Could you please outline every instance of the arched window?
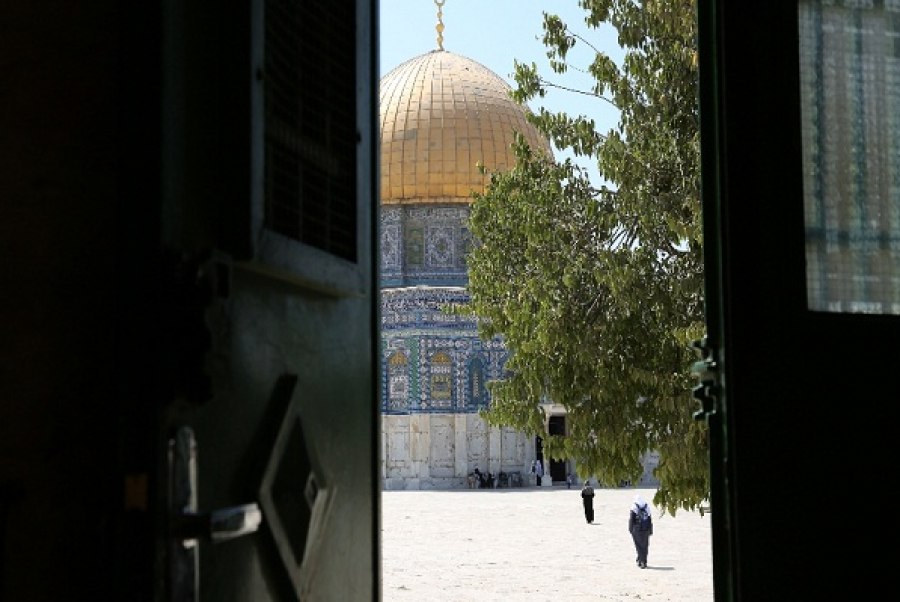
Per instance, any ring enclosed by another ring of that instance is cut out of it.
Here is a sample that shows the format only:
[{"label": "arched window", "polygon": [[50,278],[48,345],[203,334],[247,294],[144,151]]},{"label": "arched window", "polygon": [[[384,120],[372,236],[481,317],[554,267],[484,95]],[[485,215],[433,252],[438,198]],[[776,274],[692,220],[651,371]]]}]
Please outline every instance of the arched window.
[{"label": "arched window", "polygon": [[408,410],[409,384],[408,360],[402,352],[397,351],[388,359],[388,401],[389,409],[395,411]]},{"label": "arched window", "polygon": [[486,408],[488,399],[486,388],[484,363],[482,359],[477,357],[472,359],[469,365],[468,396],[468,408],[474,410],[481,408]]},{"label": "arched window", "polygon": [[452,362],[449,355],[442,352],[438,352],[433,355],[431,359],[431,400],[432,408],[437,409],[450,409],[452,405]]}]

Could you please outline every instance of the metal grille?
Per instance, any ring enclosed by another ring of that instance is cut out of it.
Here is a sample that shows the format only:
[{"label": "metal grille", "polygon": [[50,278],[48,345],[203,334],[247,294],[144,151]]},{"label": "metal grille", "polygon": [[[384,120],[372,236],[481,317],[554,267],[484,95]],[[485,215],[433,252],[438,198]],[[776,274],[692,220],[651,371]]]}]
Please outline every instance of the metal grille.
[{"label": "metal grille", "polygon": [[801,96],[804,144],[804,180],[808,306],[813,311],[900,315],[900,128],[900,0],[877,3],[853,1],[809,0],[799,3]]},{"label": "metal grille", "polygon": [[270,230],[351,261],[356,261],[356,186],[355,35],[355,13],[352,0],[324,2],[313,0],[268,0],[265,6],[265,226]]}]

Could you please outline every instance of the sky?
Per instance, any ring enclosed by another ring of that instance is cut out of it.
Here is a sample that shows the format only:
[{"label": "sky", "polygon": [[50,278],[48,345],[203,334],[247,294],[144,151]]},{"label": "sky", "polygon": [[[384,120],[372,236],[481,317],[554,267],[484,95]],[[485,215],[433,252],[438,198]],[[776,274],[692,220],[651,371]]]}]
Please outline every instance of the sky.
[{"label": "sky", "polygon": [[[618,61],[622,55],[613,29],[588,29],[583,20],[587,13],[578,6],[577,0],[444,0],[441,12],[443,48],[481,63],[515,87],[512,76],[515,61],[528,64],[535,63],[540,74],[547,79],[582,89],[589,89],[592,78],[570,72],[563,79],[551,71],[545,48],[540,39],[543,34],[543,12],[557,14],[574,30],[585,35],[591,43]],[[393,68],[410,59],[438,48],[437,36],[438,8],[433,0],[380,0],[379,28],[380,42],[380,76],[384,76]],[[528,105],[534,112],[542,106],[553,112],[564,112],[572,116],[585,115],[595,120],[600,131],[605,131],[616,126],[618,115],[609,103],[580,94],[554,90],[544,98],[531,100]],[[570,63],[586,66],[595,54],[584,44],[580,44],[568,54]],[[568,157],[589,171],[592,182],[599,182],[598,173],[592,162],[557,149],[555,155],[558,161]]]}]

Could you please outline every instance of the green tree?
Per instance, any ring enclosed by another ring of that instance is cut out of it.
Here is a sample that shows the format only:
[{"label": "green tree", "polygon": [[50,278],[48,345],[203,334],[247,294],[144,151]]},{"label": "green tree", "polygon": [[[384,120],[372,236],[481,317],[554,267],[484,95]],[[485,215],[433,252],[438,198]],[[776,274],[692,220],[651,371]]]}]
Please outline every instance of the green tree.
[{"label": "green tree", "polygon": [[[709,492],[707,427],[692,417],[698,406],[692,395],[691,364],[696,358],[689,344],[704,333],[696,28],[693,0],[581,0],[587,31],[611,24],[625,53],[620,65],[591,45],[594,61],[581,68],[595,80],[592,90],[580,91],[617,106],[621,115],[616,129],[598,132],[593,119],[539,109],[531,119],[559,147],[593,158],[604,182],[592,184],[584,171],[569,160],[559,162],[532,153],[521,138],[517,144],[518,166],[508,173],[493,173],[484,194],[474,194],[470,225],[478,244],[468,258],[471,305],[459,310],[478,316],[483,337],[503,336],[512,352],[505,380],[491,383],[492,407],[485,415],[492,425],[504,424],[544,436],[544,452],[555,458],[574,458],[579,474],[595,476],[608,485],[640,478],[640,456],[651,449],[659,453],[658,477],[661,485],[653,501],[666,512],[701,507]],[[543,38],[552,71],[560,78],[578,67],[566,61],[575,44],[590,44],[588,36],[574,31],[558,17],[545,12]],[[516,99],[524,103],[566,86],[542,77],[536,67],[515,63]],[[565,437],[544,433],[541,403],[549,400],[567,407],[569,434]]]}]

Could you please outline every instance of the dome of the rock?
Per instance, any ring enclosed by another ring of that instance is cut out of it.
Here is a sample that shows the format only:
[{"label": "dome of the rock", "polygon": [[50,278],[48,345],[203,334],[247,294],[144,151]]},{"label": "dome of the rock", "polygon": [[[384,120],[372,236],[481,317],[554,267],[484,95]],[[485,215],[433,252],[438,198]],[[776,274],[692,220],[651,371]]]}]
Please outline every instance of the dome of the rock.
[{"label": "dome of the rock", "polygon": [[[463,307],[469,303],[467,257],[476,243],[469,227],[473,191],[483,193],[492,172],[512,170],[517,159],[512,147],[518,131],[534,152],[552,156],[550,142],[527,120],[528,108],[513,101],[509,83],[480,63],[443,49],[439,9],[438,49],[408,60],[387,73],[380,81],[381,182],[380,247],[382,390],[382,486],[386,489],[446,489],[478,486],[477,474],[489,475],[483,486],[509,487],[540,483],[530,470],[543,459],[540,441],[509,427],[492,427],[480,413],[492,406],[488,383],[503,379],[510,353],[501,335],[482,340],[475,316],[444,311],[449,306]],[[563,476],[573,468],[563,460],[545,459],[550,478],[540,484],[552,485],[552,475]],[[558,409],[547,412],[557,420],[564,414]]]}]

